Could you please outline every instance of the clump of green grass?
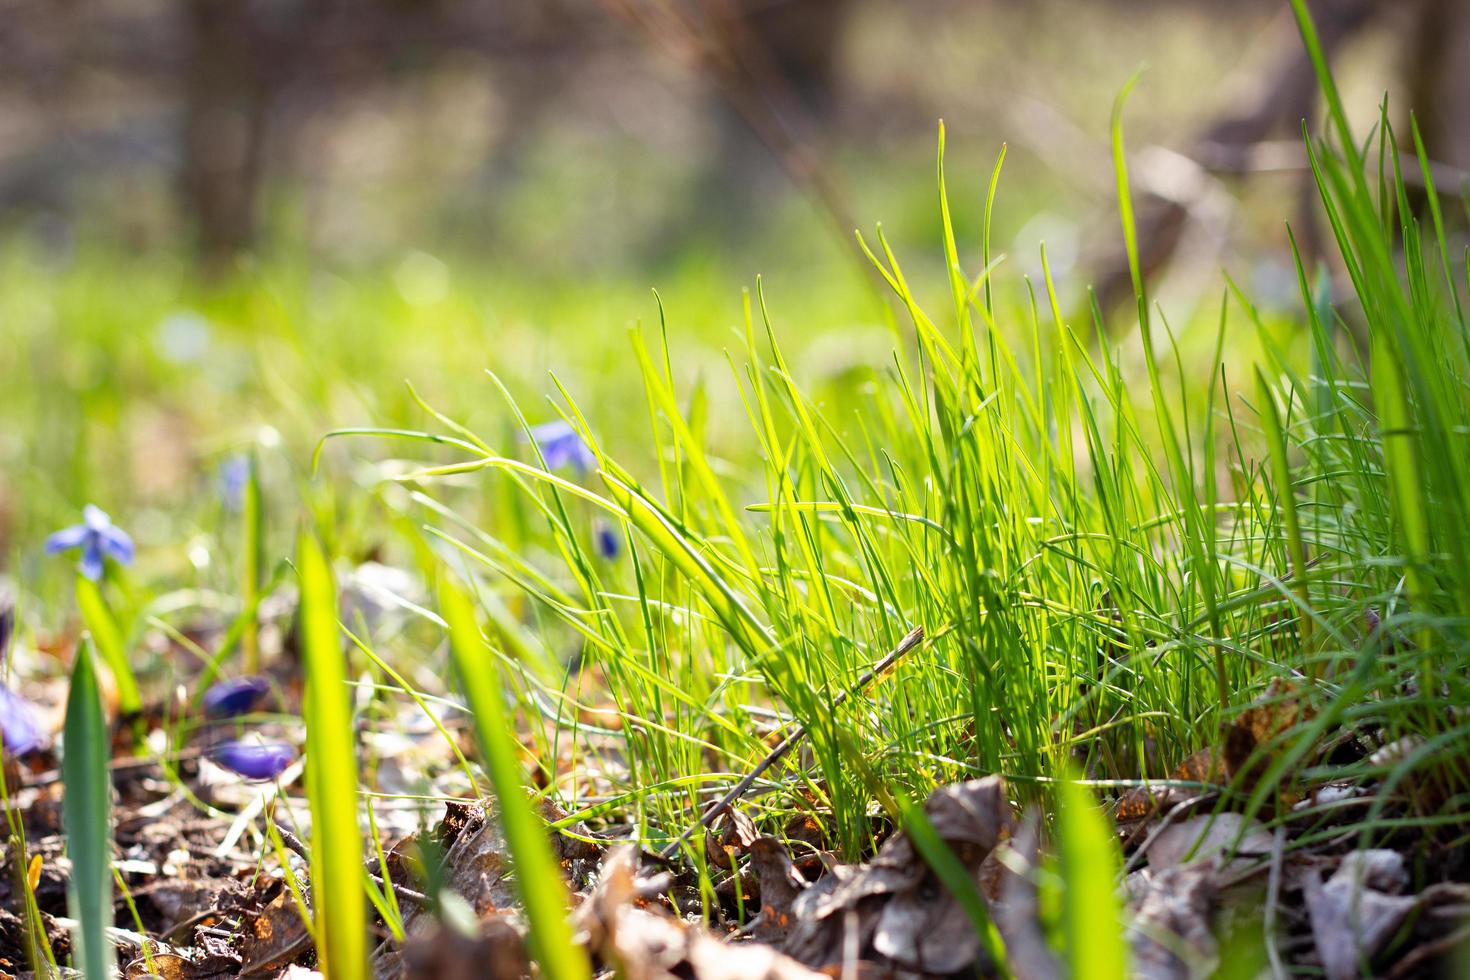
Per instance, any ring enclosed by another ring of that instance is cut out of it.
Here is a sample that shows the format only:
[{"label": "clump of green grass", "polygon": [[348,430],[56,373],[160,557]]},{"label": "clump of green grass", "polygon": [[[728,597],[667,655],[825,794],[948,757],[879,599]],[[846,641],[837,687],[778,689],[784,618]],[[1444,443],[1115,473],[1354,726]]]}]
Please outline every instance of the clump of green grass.
[{"label": "clump of green grass", "polygon": [[[704,389],[677,385],[663,321],[656,340],[629,334],[647,417],[643,432],[605,426],[559,382],[553,410],[585,440],[596,466],[569,476],[529,461],[530,409],[505,398],[522,434],[480,435],[430,409],[448,434],[395,433],[445,447],[433,462],[397,478],[396,508],[424,524],[428,543],[476,566],[501,657],[514,667],[518,645],[577,655],[561,686],[521,669],[516,676],[529,741],[552,792],[581,820],[617,813],[657,847],[677,838],[712,800],[767,754],[767,732],[801,724],[809,746],[757,780],[750,798],[774,826],[795,810],[815,817],[849,858],[871,848],[870,791],[845,758],[844,744],[863,745],[865,766],[908,794],[973,774],[1004,773],[1021,799],[1040,799],[1074,761],[1101,787],[1165,778],[1277,678],[1290,679],[1316,720],[1268,749],[1269,775],[1250,790],[1256,810],[1332,724],[1349,724],[1370,744],[1407,735],[1462,747],[1468,731],[1451,706],[1465,701],[1470,573],[1470,466],[1459,447],[1470,428],[1470,340],[1438,212],[1426,230],[1408,206],[1387,114],[1373,139],[1381,151],[1376,193],[1323,65],[1336,139],[1309,141],[1325,207],[1361,308],[1328,307],[1327,271],[1300,272],[1307,357],[1271,354],[1243,390],[1227,366],[1226,349],[1272,338],[1261,315],[1236,289],[1223,289],[1208,362],[1191,370],[1164,312],[1151,306],[1138,266],[1119,104],[1113,130],[1123,228],[1136,286],[1141,379],[1097,307],[1065,313],[1047,267],[1018,304],[1004,306],[999,259],[967,271],[949,219],[942,152],[938,188],[951,310],[933,317],[881,232],[863,246],[898,303],[892,364],[820,399],[798,382],[761,289],[746,301],[742,346],[727,357],[739,405],[711,406]],[[704,438],[712,411],[739,411],[747,418],[757,466],[733,473]],[[1442,794],[1405,819],[1426,827],[1440,821],[1470,783],[1441,750],[1399,765],[1433,769]],[[882,683],[835,707],[861,674],[919,624],[930,638]],[[619,562],[600,557],[592,544],[605,524],[627,548]],[[588,702],[606,702],[620,723],[614,731],[582,721]],[[1366,762],[1305,777],[1376,779]],[[565,753],[597,761],[604,782],[591,786]],[[1367,360],[1351,346],[1349,320],[1371,338]],[[499,508],[488,522],[469,516],[487,498]],[[631,446],[649,467],[620,463]],[[685,855],[703,862],[697,836]]]}]

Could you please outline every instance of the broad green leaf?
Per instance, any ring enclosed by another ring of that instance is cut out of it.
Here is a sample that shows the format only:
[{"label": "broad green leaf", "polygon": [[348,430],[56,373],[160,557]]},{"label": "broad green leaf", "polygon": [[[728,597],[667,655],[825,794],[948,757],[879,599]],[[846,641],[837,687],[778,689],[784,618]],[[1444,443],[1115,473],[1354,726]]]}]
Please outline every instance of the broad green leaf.
[{"label": "broad green leaf", "polygon": [[77,648],[67,703],[61,766],[64,787],[63,812],[68,854],[73,868],[68,881],[68,912],[79,924],[74,934],[77,948],[74,959],[86,978],[101,978],[116,975],[115,957],[103,930],[112,924],[111,819],[110,733],[104,718],[90,640],[84,638]]}]

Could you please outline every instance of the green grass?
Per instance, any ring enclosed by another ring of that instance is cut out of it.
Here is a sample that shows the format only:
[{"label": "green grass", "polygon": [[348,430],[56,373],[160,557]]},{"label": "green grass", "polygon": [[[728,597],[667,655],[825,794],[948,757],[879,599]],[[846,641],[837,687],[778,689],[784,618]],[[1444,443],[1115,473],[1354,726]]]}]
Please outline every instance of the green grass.
[{"label": "green grass", "polygon": [[[632,826],[648,848],[668,847],[797,724],[807,741],[758,778],[745,800],[767,831],[805,812],[849,860],[873,851],[872,802],[886,797],[900,817],[937,784],[1003,773],[1018,803],[1059,804],[1063,872],[1100,896],[1116,869],[1093,854],[1104,829],[1067,776],[1076,769],[1103,793],[1167,776],[1280,678],[1316,713],[1269,748],[1262,778],[1224,796],[1309,845],[1319,813],[1268,807],[1278,791],[1342,779],[1417,786],[1412,805],[1389,821],[1378,804],[1359,827],[1366,843],[1407,827],[1458,836],[1470,777],[1464,766],[1470,669],[1470,335],[1460,297],[1470,270],[1451,260],[1438,203],[1425,227],[1409,208],[1389,116],[1359,145],[1318,55],[1334,129],[1308,144],[1341,263],[1298,269],[1302,306],[1288,319],[1260,310],[1226,277],[1208,311],[1174,324],[1142,288],[1119,99],[1112,120],[1123,236],[1138,293],[1137,309],[1110,322],[1095,305],[1065,303],[1042,255],[1039,280],[1020,280],[991,249],[990,218],[1005,192],[997,161],[977,234],[956,234],[940,144],[935,257],[913,263],[878,230],[859,239],[892,301],[879,309],[855,280],[751,293],[725,307],[699,277],[654,301],[567,284],[543,295],[452,292],[432,310],[411,308],[369,280],[311,282],[298,270],[267,271],[199,302],[229,354],[182,366],[118,338],[181,299],[176,282],[143,276],[129,306],[96,258],[8,303],[47,301],[69,327],[59,340],[24,330],[16,347],[36,371],[0,399],[37,431],[12,478],[28,505],[11,548],[28,589],[55,596],[61,568],[33,560],[40,531],[92,497],[137,531],[145,562],[101,591],[143,690],[156,690],[170,665],[141,651],[148,623],[211,615],[232,626],[219,655],[249,660],[258,648],[250,614],[306,512],[342,568],[371,555],[435,581],[454,568],[478,607],[443,609],[496,795],[514,801],[527,775],[578,822]],[[344,680],[324,561],[308,542],[300,563],[309,615],[310,758],[338,757],[336,792],[311,775],[313,817],[357,844],[353,813],[319,806],[356,797],[348,701],[321,690]],[[418,603],[395,628],[345,623],[376,684],[355,722],[382,725],[453,695],[441,618]],[[359,974],[333,921],[362,924],[362,850],[349,872],[345,846],[312,877],[334,977]],[[530,439],[531,426],[560,417],[576,428],[597,459],[594,472],[548,471]],[[1378,745],[1412,735],[1422,746],[1377,769],[1367,760],[1327,766],[1314,753],[1337,724]],[[199,492],[222,457],[243,450],[258,461],[241,516]],[[549,923],[563,896],[554,890],[526,897],[544,970],[579,975],[582,963],[551,965],[564,941]],[[857,691],[862,675],[919,625],[927,638],[886,676]],[[184,483],[147,489],[126,469],[139,451]],[[533,300],[545,309],[534,326],[484,312]],[[709,886],[715,875],[697,833],[680,850]],[[544,859],[523,825],[512,840],[518,868]],[[183,460],[169,454],[169,427],[200,431]],[[845,346],[840,364],[812,331],[825,324]],[[1072,945],[1088,942],[1075,907],[1062,915]],[[536,771],[520,772],[505,736],[514,732]],[[1346,277],[1356,301],[1333,308],[1334,276]],[[615,559],[594,545],[604,531],[622,544]],[[1121,969],[1120,955],[1095,963],[1103,976]],[[865,356],[880,325],[883,355]],[[622,328],[641,309],[657,321]]]},{"label": "green grass", "polygon": [[305,702],[302,713],[307,733],[307,791],[311,815],[311,877],[314,934],[319,938],[318,958],[324,973],[335,980],[364,980],[370,975],[366,944],[366,905],[364,893],[364,842],[360,825],[358,748],[343,640],[337,625],[337,593],[328,564],[312,534],[303,534],[297,556],[301,587],[301,634],[306,680]]}]

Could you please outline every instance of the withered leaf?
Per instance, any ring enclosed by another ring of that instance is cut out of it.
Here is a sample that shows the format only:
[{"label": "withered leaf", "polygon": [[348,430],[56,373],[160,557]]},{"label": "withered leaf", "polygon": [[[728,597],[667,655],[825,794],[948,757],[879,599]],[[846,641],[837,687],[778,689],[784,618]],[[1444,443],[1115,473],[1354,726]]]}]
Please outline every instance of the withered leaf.
[{"label": "withered leaf", "polygon": [[1134,975],[1145,980],[1189,980],[1193,977],[1210,975],[1218,958],[1218,948],[1210,927],[1210,922],[1218,887],[1213,869],[1208,863],[1200,863],[1136,872],[1129,880],[1131,914],[1126,934],[1131,950]]},{"label": "withered leaf", "polygon": [[242,962],[241,975],[246,976],[282,969],[310,946],[310,936],[288,893],[283,887],[272,901],[257,913],[246,917],[240,948]]},{"label": "withered leaf", "polygon": [[402,951],[403,975],[420,980],[516,980],[531,973],[521,934],[504,919],[492,917],[482,921],[480,935],[470,936],[443,925],[434,930],[411,937]]},{"label": "withered leaf", "polygon": [[576,914],[579,928],[588,938],[589,946],[603,963],[616,969],[623,980],[824,980],[821,976],[765,944],[728,945],[699,928],[638,906],[633,902],[639,889],[636,877],[636,852],[630,847],[614,850],[604,862],[600,880]]},{"label": "withered leaf", "polygon": [[[1271,681],[1262,697],[1240,715],[1225,731],[1222,746],[1202,748],[1185,759],[1170,775],[1170,781],[1217,785],[1234,782],[1248,792],[1271,764],[1273,748],[1282,737],[1314,715],[1300,686],[1278,678]],[[1122,825],[1148,819],[1200,794],[1199,789],[1173,786],[1152,787],[1145,785],[1131,790],[1121,796],[1114,809],[1114,819]],[[1289,805],[1297,797],[1287,793],[1284,801]]]},{"label": "withered leaf", "polygon": [[1249,791],[1269,766],[1273,743],[1297,726],[1311,719],[1314,713],[1305,698],[1305,693],[1299,685],[1277,678],[1272,680],[1263,696],[1233,722],[1226,733],[1223,759],[1227,775]]},{"label": "withered leaf", "polygon": [[[823,969],[847,962],[853,957],[882,960],[904,969],[938,973],[955,972],[978,961],[981,945],[963,910],[916,851],[908,837],[901,833],[890,836],[870,863],[862,866],[837,866],[791,903],[795,922],[784,947],[796,960]],[[936,789],[925,803],[925,813],[937,833],[977,882],[981,863],[1015,824],[1002,780],[997,776]]]},{"label": "withered leaf", "polygon": [[721,868],[733,869],[735,865],[735,855],[746,851],[760,835],[749,815],[732,807],[727,807],[720,815],[718,825],[719,833],[705,836],[706,852],[712,863]]},{"label": "withered leaf", "polygon": [[1325,884],[1315,870],[1306,871],[1301,881],[1314,938],[1328,980],[1349,980],[1359,975],[1359,959],[1370,959],[1395,932],[1418,903],[1418,897],[1398,895],[1408,880],[1402,856],[1393,850],[1371,849],[1348,853]]},{"label": "withered leaf", "polygon": [[1183,865],[1208,865],[1219,869],[1227,849],[1235,855],[1228,865],[1230,869],[1238,870],[1251,862],[1252,858],[1268,855],[1272,846],[1272,835],[1260,824],[1233,811],[1215,814],[1202,814],[1163,828],[1153,839],[1148,851],[1149,866],[1156,872]]},{"label": "withered leaf", "polygon": [[[1041,928],[1038,888],[1032,874],[1038,865],[1041,813],[1033,810],[1022,823],[1015,836],[992,852],[988,862],[1008,848],[1012,862],[996,860],[995,865],[1001,869],[1000,899],[994,908],[996,925],[1005,943],[1011,972],[1020,980],[1058,980],[1062,975],[1061,964],[1047,942]],[[1016,863],[1022,865],[1026,871],[1020,874],[1011,866]]]},{"label": "withered leaf", "polygon": [[808,887],[808,883],[796,869],[786,848],[780,841],[768,836],[755,839],[749,849],[759,885],[761,910],[753,929],[756,940],[774,944],[785,939],[792,925],[792,906],[798,895]]}]

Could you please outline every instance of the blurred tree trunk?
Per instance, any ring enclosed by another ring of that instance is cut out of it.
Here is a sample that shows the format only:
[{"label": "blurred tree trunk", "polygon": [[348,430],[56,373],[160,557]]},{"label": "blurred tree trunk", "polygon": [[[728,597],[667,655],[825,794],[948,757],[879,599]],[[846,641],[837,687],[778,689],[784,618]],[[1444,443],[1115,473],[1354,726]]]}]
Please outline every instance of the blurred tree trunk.
[{"label": "blurred tree trunk", "polygon": [[268,106],[267,89],[258,67],[262,60],[252,26],[251,4],[237,0],[186,0],[184,9],[187,44],[183,123],[182,185],[185,203],[194,225],[199,254],[207,266],[218,268],[254,244],[257,230],[257,207]]},{"label": "blurred tree trunk", "polygon": [[[1407,60],[1408,105],[1415,112],[1429,157],[1436,162],[1470,170],[1470,106],[1465,99],[1470,90],[1470,4],[1463,0],[1424,0],[1424,9],[1418,20],[1414,44]],[[1408,133],[1399,135],[1407,149],[1412,149]],[[1440,189],[1454,194],[1463,188],[1451,186]]]}]

